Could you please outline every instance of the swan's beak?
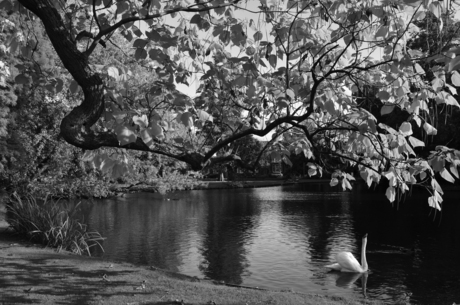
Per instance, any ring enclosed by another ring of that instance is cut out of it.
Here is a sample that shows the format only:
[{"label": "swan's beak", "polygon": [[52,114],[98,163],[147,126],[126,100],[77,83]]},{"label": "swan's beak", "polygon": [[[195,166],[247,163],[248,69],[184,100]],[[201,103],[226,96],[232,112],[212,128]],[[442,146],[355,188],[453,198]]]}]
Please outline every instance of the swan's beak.
[{"label": "swan's beak", "polygon": [[367,238],[368,234],[366,233],[363,237],[363,238]]}]

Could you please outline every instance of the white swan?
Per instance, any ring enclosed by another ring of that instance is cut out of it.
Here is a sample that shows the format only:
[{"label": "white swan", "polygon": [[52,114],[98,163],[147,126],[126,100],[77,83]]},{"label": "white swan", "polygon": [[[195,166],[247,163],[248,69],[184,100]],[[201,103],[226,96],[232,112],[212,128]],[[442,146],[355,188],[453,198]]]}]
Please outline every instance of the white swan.
[{"label": "white swan", "polygon": [[361,266],[354,256],[349,252],[341,252],[336,255],[336,259],[337,263],[325,266],[327,268],[338,271],[342,272],[363,273],[368,271],[368,266],[366,256],[367,234],[365,234],[362,239],[361,260],[362,265]]}]

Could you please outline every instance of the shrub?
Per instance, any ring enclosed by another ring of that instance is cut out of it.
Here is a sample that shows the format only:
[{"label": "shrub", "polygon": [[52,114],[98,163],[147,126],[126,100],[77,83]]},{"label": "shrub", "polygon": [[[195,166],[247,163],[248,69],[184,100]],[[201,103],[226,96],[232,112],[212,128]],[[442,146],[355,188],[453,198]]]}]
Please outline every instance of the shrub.
[{"label": "shrub", "polygon": [[159,193],[163,194],[174,191],[191,190],[203,184],[203,182],[197,179],[202,177],[200,174],[191,175],[187,174],[183,174],[178,171],[172,171],[165,169],[162,177],[154,177],[147,179],[146,183],[155,186]]},{"label": "shrub", "polygon": [[100,242],[105,239],[97,232],[88,232],[86,224],[82,223],[78,218],[78,214],[80,203],[76,204],[70,204],[47,197],[37,199],[30,195],[25,195],[21,196],[14,192],[7,200],[6,206],[7,210],[6,218],[11,228],[21,235],[25,236],[32,241],[56,248],[60,251],[63,249],[69,251],[79,254],[85,253],[91,255],[90,249],[95,246],[99,246],[103,250]]}]

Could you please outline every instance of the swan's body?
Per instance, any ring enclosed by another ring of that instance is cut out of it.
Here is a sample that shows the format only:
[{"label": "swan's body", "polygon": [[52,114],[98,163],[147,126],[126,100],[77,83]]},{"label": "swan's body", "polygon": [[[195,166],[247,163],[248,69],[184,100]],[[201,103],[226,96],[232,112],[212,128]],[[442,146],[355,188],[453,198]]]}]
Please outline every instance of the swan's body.
[{"label": "swan's body", "polygon": [[363,273],[368,271],[368,267],[366,257],[367,234],[362,238],[361,260],[362,264],[361,266],[354,256],[349,252],[341,252],[336,255],[336,263],[326,266],[326,268],[342,272]]}]

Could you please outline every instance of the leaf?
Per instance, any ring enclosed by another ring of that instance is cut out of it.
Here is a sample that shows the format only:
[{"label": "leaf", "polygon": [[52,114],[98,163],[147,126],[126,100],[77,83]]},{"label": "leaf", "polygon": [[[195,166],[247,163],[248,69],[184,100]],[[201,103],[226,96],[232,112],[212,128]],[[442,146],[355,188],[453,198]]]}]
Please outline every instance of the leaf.
[{"label": "leaf", "polygon": [[135,54],[136,61],[137,60],[142,60],[147,58],[147,53],[145,49],[141,48],[137,48]]},{"label": "leaf", "polygon": [[336,186],[339,182],[337,178],[332,178],[330,182],[330,186],[332,187]]},{"label": "leaf", "polygon": [[239,77],[232,82],[232,85],[236,86],[241,87],[245,86],[247,82],[247,77],[242,75],[242,76]]},{"label": "leaf", "polygon": [[213,122],[213,118],[212,115],[211,115],[206,112],[202,110],[197,110],[197,113],[198,119],[204,122],[207,121]]},{"label": "leaf", "polygon": [[285,155],[284,155],[282,159],[284,163],[291,167],[293,166],[293,165],[289,158]]},{"label": "leaf", "polygon": [[115,132],[117,136],[117,138],[121,146],[122,145],[123,146],[136,141],[136,135],[134,129],[134,127],[122,125],[118,125],[115,129]]},{"label": "leaf", "polygon": [[387,36],[389,28],[388,26],[383,25],[383,27],[382,25],[376,33],[375,36],[376,40],[379,37],[385,38]]},{"label": "leaf", "polygon": [[381,115],[384,115],[389,114],[394,111],[395,105],[383,105],[381,109]]},{"label": "leaf", "polygon": [[269,57],[269,61],[270,65],[274,68],[276,68],[277,62],[277,56],[272,54],[270,54]]},{"label": "leaf", "polygon": [[440,176],[446,180],[447,181],[453,183],[455,183],[455,180],[446,168],[445,168],[440,172]]},{"label": "leaf", "polygon": [[369,188],[372,184],[372,178],[371,174],[370,169],[366,168],[363,169],[365,170],[360,171],[360,175],[363,180],[365,181]]},{"label": "leaf", "polygon": [[18,84],[25,84],[29,83],[30,80],[29,77],[23,74],[20,74],[15,77],[15,82]]},{"label": "leaf", "polygon": [[425,71],[424,70],[420,65],[421,64],[416,63],[415,65],[415,69],[417,73],[421,75],[425,75]]},{"label": "leaf", "polygon": [[436,196],[432,196],[428,198],[428,203],[430,207],[435,208],[440,211],[441,211],[441,206],[439,204]]},{"label": "leaf", "polygon": [[250,85],[246,92],[246,95],[250,98],[255,96],[256,94],[256,89],[254,85]]},{"label": "leaf", "polygon": [[450,171],[458,180],[459,178],[459,174],[457,168],[458,167],[454,164],[450,164]]},{"label": "leaf", "polygon": [[436,180],[436,179],[433,178],[431,181],[431,185],[433,189],[437,192],[441,194],[443,194],[442,188],[441,188],[439,184]]},{"label": "leaf", "polygon": [[169,58],[168,55],[164,54],[161,50],[154,48],[155,49],[150,49],[148,53],[150,58],[153,60],[155,60],[160,64],[162,64],[162,62]]},{"label": "leaf", "polygon": [[113,167],[112,169],[111,176],[112,179],[117,179],[120,177],[125,176],[128,171],[128,168],[126,164],[117,162]]},{"label": "leaf", "polygon": [[409,6],[416,7],[420,6],[420,5],[422,1],[423,0],[403,0],[405,4]]},{"label": "leaf", "polygon": [[352,190],[352,187],[348,180],[349,179],[344,179],[346,178],[342,179],[342,188],[344,191],[347,190],[347,189]]},{"label": "leaf", "polygon": [[193,118],[193,114],[189,112],[184,112],[180,117],[179,121],[185,126],[188,127],[190,127],[194,125]]},{"label": "leaf", "polygon": [[189,98],[185,95],[181,94],[175,94],[174,98],[173,103],[175,106],[185,107],[185,106],[190,104]]},{"label": "leaf", "polygon": [[262,33],[259,31],[257,31],[253,36],[254,40],[256,41],[260,41],[263,37]]},{"label": "leaf", "polygon": [[412,147],[424,147],[425,145],[426,144],[422,141],[414,137],[410,136],[409,135],[409,139],[408,137],[410,144],[411,142]]},{"label": "leaf", "polygon": [[395,194],[396,196],[395,188],[393,186],[389,186],[387,189],[385,194],[388,199],[390,202],[394,202],[395,200]]},{"label": "leaf", "polygon": [[379,99],[380,98],[382,100],[388,100],[390,98],[390,94],[386,91],[379,91],[377,95]]},{"label": "leaf", "polygon": [[458,69],[458,67],[460,63],[460,56],[458,56],[456,57],[450,61],[449,65],[448,66],[448,72],[450,72],[454,70]]},{"label": "leaf", "polygon": [[413,134],[412,129],[412,127],[410,123],[408,122],[403,122],[400,127],[399,130],[404,136],[409,136]]},{"label": "leaf", "polygon": [[245,51],[247,55],[251,56],[255,54],[256,51],[254,47],[250,46],[248,46]]},{"label": "leaf", "polygon": [[145,33],[147,37],[148,38],[152,41],[157,42],[161,39],[161,35],[154,29],[151,30],[153,31],[148,32],[147,30]]},{"label": "leaf", "polygon": [[191,24],[197,24],[197,25],[201,23],[202,18],[199,14],[196,14],[191,18],[190,23]]},{"label": "leaf", "polygon": [[149,128],[149,133],[154,137],[160,139],[164,137],[164,134],[163,129],[158,123],[154,123],[150,125],[152,126],[150,127]]},{"label": "leaf", "polygon": [[437,77],[436,77],[432,80],[431,84],[432,82],[432,88],[435,89],[433,90],[437,92],[441,90],[442,90],[442,89],[444,85],[444,81],[441,79]]},{"label": "leaf", "polygon": [[93,160],[94,159],[96,155],[95,156],[95,151],[93,150],[86,150],[82,157],[81,156],[81,160],[85,162],[89,162]]},{"label": "leaf", "polygon": [[140,136],[143,142],[151,149],[155,148],[154,147],[154,140],[152,135],[153,131],[149,129],[151,128],[147,128],[140,131]]},{"label": "leaf", "polygon": [[452,84],[458,87],[459,85],[460,87],[460,75],[457,71],[453,71],[452,74],[451,78]]},{"label": "leaf", "polygon": [[108,75],[116,80],[120,79],[119,78],[119,71],[116,67],[112,66],[107,69],[107,73]]},{"label": "leaf", "polygon": [[134,124],[138,125],[141,129],[143,129],[147,128],[148,124],[148,120],[146,115],[144,114],[141,116],[134,116],[133,119]]},{"label": "leaf", "polygon": [[58,93],[62,91],[64,83],[62,79],[58,78],[56,80],[56,93]]},{"label": "leaf", "polygon": [[442,8],[439,2],[435,1],[437,2],[432,2],[429,6],[429,10],[434,14],[436,18],[438,18],[440,17],[442,12]]},{"label": "leaf", "polygon": [[78,83],[74,80],[72,80],[70,84],[69,89],[72,94],[75,94],[77,91],[79,87]]},{"label": "leaf", "polygon": [[423,181],[427,176],[426,172],[421,172],[420,175],[420,179]]},{"label": "leaf", "polygon": [[292,100],[296,99],[295,98],[295,94],[293,90],[291,89],[287,89],[286,91],[286,95]]},{"label": "leaf", "polygon": [[109,158],[106,158],[101,164],[100,170],[104,173],[106,173],[107,174],[113,167],[116,163],[113,159]]},{"label": "leaf", "polygon": [[325,101],[324,106],[325,109],[329,114],[334,115],[336,114],[336,103],[331,99],[329,99]]},{"label": "leaf", "polygon": [[120,14],[124,12],[129,9],[129,4],[125,1],[121,1],[117,2],[117,13]]},{"label": "leaf", "polygon": [[431,125],[425,122],[423,125],[423,128],[427,134],[428,135],[436,135],[437,133],[437,129],[435,128]]},{"label": "leaf", "polygon": [[145,48],[146,44],[147,46],[148,41],[143,39],[136,39],[133,44],[133,47],[136,48]]}]

